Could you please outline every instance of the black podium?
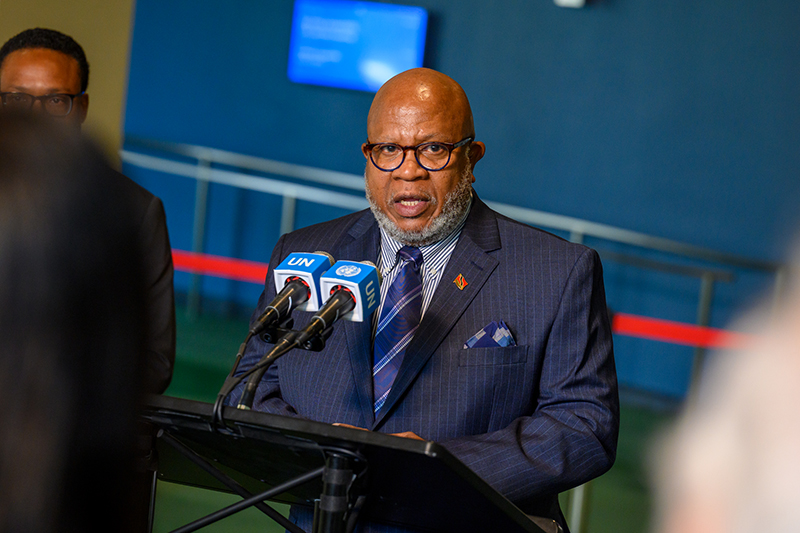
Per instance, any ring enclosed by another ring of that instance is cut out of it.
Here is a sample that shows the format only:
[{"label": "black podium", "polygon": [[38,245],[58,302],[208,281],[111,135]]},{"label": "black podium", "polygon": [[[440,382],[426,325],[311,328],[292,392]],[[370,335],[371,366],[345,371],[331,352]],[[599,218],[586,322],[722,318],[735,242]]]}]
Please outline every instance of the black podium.
[{"label": "black podium", "polygon": [[[267,499],[284,503],[316,506],[315,514],[323,520],[318,531],[342,531],[349,515],[375,522],[440,533],[465,532],[544,533],[531,519],[438,444],[257,412],[226,408],[224,412],[225,427],[212,428],[212,404],[161,396],[149,396],[140,417],[153,426],[156,435],[154,468],[159,480],[236,493],[245,498],[242,502],[208,517],[209,522],[252,505],[271,515],[271,509],[259,502]],[[202,524],[196,524],[175,531],[194,531]]]}]

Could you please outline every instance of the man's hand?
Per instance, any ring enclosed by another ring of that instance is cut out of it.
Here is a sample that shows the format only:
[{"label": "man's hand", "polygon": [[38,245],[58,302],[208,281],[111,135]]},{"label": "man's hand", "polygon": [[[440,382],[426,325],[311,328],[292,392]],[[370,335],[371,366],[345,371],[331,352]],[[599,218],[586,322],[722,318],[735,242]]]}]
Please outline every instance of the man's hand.
[{"label": "man's hand", "polygon": [[400,433],[395,433],[391,435],[407,438],[423,441],[425,440],[417,435],[413,432],[404,432]]},{"label": "man's hand", "polygon": [[365,431],[369,431],[367,429],[347,424],[343,423],[333,423],[332,425],[340,427],[343,427]]},{"label": "man's hand", "polygon": [[[422,441],[426,440],[417,435],[413,432],[402,432],[400,433],[395,433],[390,435],[401,437],[413,439]],[[342,427],[346,427],[352,429],[356,429],[364,431],[369,431],[367,429],[347,424],[343,423],[335,423],[331,425]]]}]

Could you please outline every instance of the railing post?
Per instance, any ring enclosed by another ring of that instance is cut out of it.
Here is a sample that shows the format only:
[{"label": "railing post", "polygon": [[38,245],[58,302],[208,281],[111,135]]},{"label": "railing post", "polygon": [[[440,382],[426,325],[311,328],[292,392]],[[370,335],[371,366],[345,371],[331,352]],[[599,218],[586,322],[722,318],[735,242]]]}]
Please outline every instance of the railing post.
[{"label": "railing post", "polygon": [[282,200],[282,208],[280,228],[280,235],[282,235],[293,231],[294,227],[296,208],[296,202],[297,198],[295,194],[290,194],[288,191],[284,193]]},{"label": "railing post", "polygon": [[[568,517],[567,521],[573,533],[585,533],[587,529],[587,524],[590,507],[591,481],[590,481],[572,489],[569,493],[569,502]],[[582,231],[573,229],[570,232],[569,240],[574,243],[583,244],[585,235]]]},{"label": "railing post", "polygon": [[570,529],[573,533],[585,533],[588,529],[588,519],[590,507],[590,498],[592,490],[592,481],[590,481],[572,489],[569,493],[569,505],[567,521]]},{"label": "railing post", "polygon": [[[715,280],[712,273],[704,272],[701,278],[701,283],[697,315],[697,325],[705,327],[710,324],[710,317],[714,294],[714,284]],[[695,349],[690,387],[690,395],[694,394],[699,386],[705,362],[706,349],[697,345]]]},{"label": "railing post", "polygon": [[[192,251],[196,253],[203,253],[207,210],[209,183],[211,171],[211,161],[207,158],[199,158],[198,162],[196,179],[195,204],[192,243]],[[194,319],[199,316],[200,308],[200,291],[202,279],[201,274],[192,274],[187,300],[187,311],[189,318]]]},{"label": "railing post", "polygon": [[785,298],[788,287],[788,278],[789,276],[788,267],[784,266],[777,270],[775,278],[773,297],[773,308],[777,309]]}]

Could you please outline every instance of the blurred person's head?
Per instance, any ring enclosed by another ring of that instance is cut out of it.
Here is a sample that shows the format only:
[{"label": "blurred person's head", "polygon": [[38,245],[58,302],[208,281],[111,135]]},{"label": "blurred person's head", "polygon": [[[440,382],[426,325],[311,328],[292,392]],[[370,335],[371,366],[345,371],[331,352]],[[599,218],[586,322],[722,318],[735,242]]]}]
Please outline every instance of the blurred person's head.
[{"label": "blurred person's head", "polygon": [[89,72],[89,67],[83,48],[70,37],[54,30],[39,28],[22,31],[7,41],[0,49],[0,110],[26,110],[37,111],[55,120],[79,127],[85,121],[89,100],[87,91]]},{"label": "blurred person's head", "polygon": [[137,361],[143,346],[143,299],[138,255],[125,220],[127,204],[108,177],[110,171],[96,149],[61,125],[29,115],[0,114],[0,407],[0,531],[24,532],[121,530],[120,521],[130,511],[130,484],[132,480],[135,411],[141,386]]},{"label": "blurred person's head", "polygon": [[434,243],[448,236],[459,224],[470,205],[474,167],[484,154],[485,144],[474,140],[475,134],[472,112],[466,94],[459,84],[444,74],[427,68],[417,68],[400,73],[385,83],[376,94],[369,112],[367,124],[368,141],[361,147],[367,162],[365,171],[366,195],[378,223],[391,237],[405,244],[419,246]]},{"label": "blurred person's head", "polygon": [[661,533],[733,533],[759,531],[786,533],[800,531],[800,373],[800,291],[795,288],[777,311],[766,308],[741,325],[756,334],[752,345],[741,351],[718,354],[707,372],[700,392],[659,450],[657,487],[658,511],[656,532]]}]

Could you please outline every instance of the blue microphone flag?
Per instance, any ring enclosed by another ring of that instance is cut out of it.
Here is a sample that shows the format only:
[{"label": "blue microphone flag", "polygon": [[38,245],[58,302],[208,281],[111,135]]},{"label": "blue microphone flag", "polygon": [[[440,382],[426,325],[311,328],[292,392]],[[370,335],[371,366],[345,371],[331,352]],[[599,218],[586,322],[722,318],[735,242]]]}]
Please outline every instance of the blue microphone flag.
[{"label": "blue microphone flag", "polygon": [[297,307],[297,309],[312,312],[319,310],[322,304],[322,298],[320,280],[322,275],[331,267],[332,259],[328,254],[320,252],[310,253],[293,252],[286,257],[273,271],[276,289],[278,293],[285,284],[287,279],[293,277],[298,277],[308,284],[311,295],[305,303]]},{"label": "blue microphone flag", "polygon": [[324,303],[330,296],[335,287],[341,286],[349,290],[355,298],[355,310],[340,318],[356,322],[362,322],[378,307],[380,300],[380,281],[378,271],[374,264],[368,262],[338,261],[321,277],[321,293]]}]

